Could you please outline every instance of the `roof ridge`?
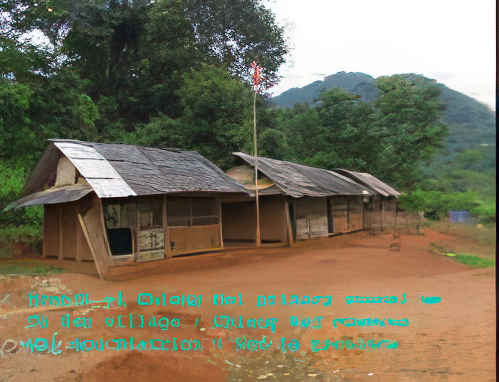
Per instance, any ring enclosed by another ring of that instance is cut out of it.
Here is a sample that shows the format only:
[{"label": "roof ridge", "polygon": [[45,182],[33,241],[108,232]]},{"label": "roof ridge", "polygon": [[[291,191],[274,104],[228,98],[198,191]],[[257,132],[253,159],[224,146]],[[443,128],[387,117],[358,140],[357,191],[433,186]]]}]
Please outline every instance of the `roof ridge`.
[{"label": "roof ridge", "polygon": [[131,147],[143,148],[150,149],[154,149],[180,153],[183,152],[198,152],[194,150],[187,150],[179,148],[161,147],[145,146],[120,142],[92,142],[72,139],[60,138],[50,138],[46,141],[55,142],[66,142],[82,144],[91,145],[121,145]]}]

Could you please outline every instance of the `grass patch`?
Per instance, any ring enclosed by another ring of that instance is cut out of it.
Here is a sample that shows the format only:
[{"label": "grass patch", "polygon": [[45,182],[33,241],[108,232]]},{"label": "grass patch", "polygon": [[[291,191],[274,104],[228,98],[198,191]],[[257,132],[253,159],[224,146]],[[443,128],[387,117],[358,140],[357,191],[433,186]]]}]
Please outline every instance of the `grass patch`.
[{"label": "grass patch", "polygon": [[482,268],[495,267],[495,259],[484,258],[476,256],[463,254],[458,254],[454,257],[453,258],[457,261],[463,264],[477,268]]},{"label": "grass patch", "polygon": [[433,222],[428,221],[427,226],[431,229],[441,233],[457,236],[468,238],[486,246],[491,246],[495,248],[496,242],[496,224],[468,224],[450,223],[448,218]]},{"label": "grass patch", "polygon": [[63,272],[63,268],[58,268],[38,263],[0,263],[0,274],[5,275],[19,274],[24,275],[45,275],[50,274],[59,273]]},{"label": "grass patch", "polygon": [[496,262],[494,258],[487,258],[466,254],[460,253],[456,253],[451,249],[438,245],[434,243],[430,243],[429,252],[439,255],[447,256],[453,259],[462,264],[477,268],[482,268],[495,267]]}]

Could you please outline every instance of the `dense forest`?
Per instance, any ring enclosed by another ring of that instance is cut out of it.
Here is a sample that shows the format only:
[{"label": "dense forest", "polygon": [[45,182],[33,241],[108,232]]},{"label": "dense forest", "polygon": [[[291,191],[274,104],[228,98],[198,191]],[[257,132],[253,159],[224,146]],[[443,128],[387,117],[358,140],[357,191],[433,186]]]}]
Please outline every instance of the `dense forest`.
[{"label": "dense forest", "polygon": [[[0,7],[0,210],[17,197],[26,178],[47,145],[46,138],[65,138],[102,142],[117,142],[158,147],[173,147],[198,151],[225,170],[234,164],[232,151],[252,152],[253,91],[250,82],[251,76],[250,65],[255,60],[263,69],[263,90],[258,94],[257,111],[258,137],[262,155],[327,168],[339,167],[369,172],[408,193],[405,202],[408,209],[424,209],[436,215],[442,215],[450,208],[470,208],[483,219],[491,219],[490,204],[471,188],[450,183],[441,187],[429,178],[437,154],[449,146],[446,140],[449,129],[442,116],[445,111],[445,93],[435,81],[416,75],[397,75],[373,79],[371,87],[356,84],[357,89],[335,87],[316,94],[314,104],[301,103],[287,109],[274,107],[265,91],[280,80],[277,73],[289,53],[289,46],[273,14],[258,0],[74,0],[68,1],[4,0]],[[0,241],[37,238],[40,232],[41,208],[31,208],[0,214]],[[454,163],[475,173],[489,154],[481,148],[465,149],[456,149]],[[428,205],[427,198],[419,199],[421,193],[430,193],[439,204]],[[362,97],[357,91],[364,86],[371,96]]]},{"label": "dense forest", "polygon": [[[450,208],[471,210],[478,214],[491,220],[495,219],[496,175],[496,114],[487,106],[470,97],[449,88],[442,84],[436,84],[440,91],[440,98],[445,108],[439,118],[448,127],[448,133],[443,142],[444,148],[433,155],[431,161],[421,162],[418,167],[419,179],[416,184],[417,194],[421,196],[420,200],[427,199],[426,211],[433,216],[442,215]],[[312,107],[320,105],[320,94],[328,89],[339,87],[359,96],[362,101],[374,103],[381,97],[378,80],[364,73],[352,73],[340,72],[333,75],[325,77],[323,81],[316,81],[302,88],[293,88],[270,100],[273,107],[289,109],[296,104],[306,104]]]}]

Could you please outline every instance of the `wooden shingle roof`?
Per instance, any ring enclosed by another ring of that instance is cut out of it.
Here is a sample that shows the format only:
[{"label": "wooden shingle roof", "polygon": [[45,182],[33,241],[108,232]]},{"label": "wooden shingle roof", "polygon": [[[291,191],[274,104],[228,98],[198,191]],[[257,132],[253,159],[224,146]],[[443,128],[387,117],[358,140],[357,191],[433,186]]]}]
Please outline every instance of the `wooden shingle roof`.
[{"label": "wooden shingle roof", "polygon": [[[311,197],[322,197],[338,195],[369,195],[370,193],[367,188],[354,181],[332,171],[285,161],[278,160],[262,157],[258,157],[258,170],[270,179],[287,195],[298,198],[306,196]],[[250,155],[238,152],[232,154],[242,159],[252,166],[255,167],[255,157]]]}]

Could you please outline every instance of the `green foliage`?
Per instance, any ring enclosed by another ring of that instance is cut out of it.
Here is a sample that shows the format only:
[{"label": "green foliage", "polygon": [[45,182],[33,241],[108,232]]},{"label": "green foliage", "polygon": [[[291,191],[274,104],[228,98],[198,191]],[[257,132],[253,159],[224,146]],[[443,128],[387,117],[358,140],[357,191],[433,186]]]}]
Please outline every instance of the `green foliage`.
[{"label": "green foliage", "polygon": [[463,210],[468,211],[475,216],[481,221],[486,222],[490,222],[495,221],[495,202],[483,199],[479,193],[470,189],[464,192],[458,192],[444,193],[440,191],[425,191],[418,189],[409,193],[403,193],[400,198],[400,207],[404,210],[410,212],[424,211],[426,217],[434,220],[438,220],[448,215],[449,211],[456,210]]},{"label": "green foliage", "polygon": [[283,160],[287,158],[289,154],[289,148],[288,141],[286,136],[283,132],[273,129],[267,129],[262,132],[258,138],[259,140],[258,146],[260,151],[259,155],[276,159]]},{"label": "green foliage", "polygon": [[40,243],[42,236],[42,232],[41,225],[36,226],[34,225],[22,225],[18,226],[9,226],[11,227],[0,228],[0,243],[14,243],[21,242],[32,245]]},{"label": "green foliage", "polygon": [[411,75],[396,75],[388,77],[380,77],[375,81],[381,93],[375,104],[380,114],[379,125],[385,132],[383,139],[385,150],[384,160],[379,167],[379,174],[384,180],[404,189],[410,189],[413,184],[420,163],[430,161],[434,153],[443,147],[443,140],[447,133],[447,127],[440,122],[440,116],[444,108],[440,95],[440,90],[435,81],[421,76]]},{"label": "green foliage", "polygon": [[138,125],[135,133],[123,134],[121,141],[128,144],[132,144],[144,146],[163,148],[175,148],[186,147],[188,146],[186,130],[182,125],[180,120],[174,120],[162,114],[157,117],[152,118],[148,124],[142,125]]},{"label": "green foliage", "polygon": [[430,160],[434,152],[441,148],[447,129],[438,121],[443,108],[440,98],[440,91],[434,82],[419,76],[397,76],[382,77],[377,80],[381,95],[375,103],[364,102],[359,95],[352,94],[341,88],[334,87],[321,93],[314,108],[301,104],[279,113],[276,129],[284,133],[288,138],[290,148],[289,158],[314,166],[330,169],[338,167],[371,173],[401,189],[411,189],[422,178],[418,167],[421,162]]},{"label": "green foliage", "polygon": [[[373,173],[386,181],[412,190],[419,184],[423,190],[439,190],[443,192],[465,191],[469,188],[476,189],[487,199],[495,199],[496,137],[495,114],[489,107],[472,98],[451,89],[441,84],[436,84],[441,92],[441,100],[446,107],[441,116],[441,121],[448,125],[448,135],[442,140],[446,148],[440,152],[428,153],[431,157],[431,163],[407,161],[400,163],[393,163],[393,167],[380,166],[382,171]],[[289,108],[296,104],[306,102],[306,104],[317,105],[314,101],[322,90],[337,86],[359,95],[366,101],[377,101],[389,91],[396,90],[392,83],[384,78],[383,92],[375,85],[380,85],[379,81],[375,81],[372,77],[362,73],[350,73],[340,72],[299,89],[293,88],[270,100],[279,107]],[[403,109],[411,110],[411,103],[403,97],[394,97],[392,106],[386,108],[405,118]],[[396,179],[390,178],[390,174],[396,174],[394,167],[406,167],[407,172],[412,172],[414,176],[412,180]],[[421,82],[422,78],[412,75],[397,76]],[[390,162],[393,149],[387,145],[386,158]],[[400,94],[412,92],[408,89],[397,90]],[[467,149],[480,151],[480,155],[475,151],[467,154]],[[426,100],[422,103],[418,101],[420,105],[429,104]],[[407,146],[412,143],[407,141]],[[420,101],[425,99],[420,97]]]},{"label": "green foliage", "polygon": [[43,207],[39,206],[30,208],[4,212],[3,211],[6,206],[17,198],[23,187],[27,177],[28,172],[21,162],[9,162],[0,160],[0,197],[0,237],[0,243],[10,243],[20,241],[32,244],[38,243],[41,239],[41,224],[43,220]]},{"label": "green foliage", "polygon": [[495,267],[496,261],[495,263],[495,259],[490,259],[471,255],[461,254],[456,254],[458,255],[454,257],[454,259],[463,264],[473,267],[478,268],[482,268]]},{"label": "green foliage", "polygon": [[237,75],[246,80],[249,80],[249,66],[255,60],[263,67],[264,73],[263,84],[267,88],[276,83],[278,79],[277,71],[285,61],[285,57],[289,50],[287,43],[284,38],[284,29],[277,24],[273,13],[257,0],[183,0],[187,10],[188,17],[195,29],[197,48],[210,58],[210,63],[219,63],[233,74]]},{"label": "green foliage", "polygon": [[484,223],[491,223],[496,221],[496,200],[481,200],[478,205],[473,207],[470,211],[474,215],[479,217]]},{"label": "green foliage", "polygon": [[40,275],[44,275],[61,273],[64,271],[63,268],[58,268],[36,262],[27,263],[23,262],[21,263],[8,263],[2,264],[2,267],[0,269],[0,274],[7,275],[13,275],[17,274],[26,275],[34,275],[32,276]]},{"label": "green foliage", "polygon": [[177,93],[182,107],[183,115],[180,120],[186,131],[186,143],[183,147],[194,149],[214,162],[221,167],[227,167],[233,160],[230,154],[235,151],[248,150],[252,145],[252,118],[253,94],[249,86],[229,74],[223,69],[204,64],[200,70],[192,70],[183,76],[183,84]]},{"label": "green foliage", "polygon": [[19,155],[20,152],[26,152],[29,156],[29,152],[36,145],[37,137],[34,131],[30,130],[31,124],[28,112],[30,104],[30,100],[33,93],[28,86],[0,79],[0,159],[5,160],[9,160]]}]

